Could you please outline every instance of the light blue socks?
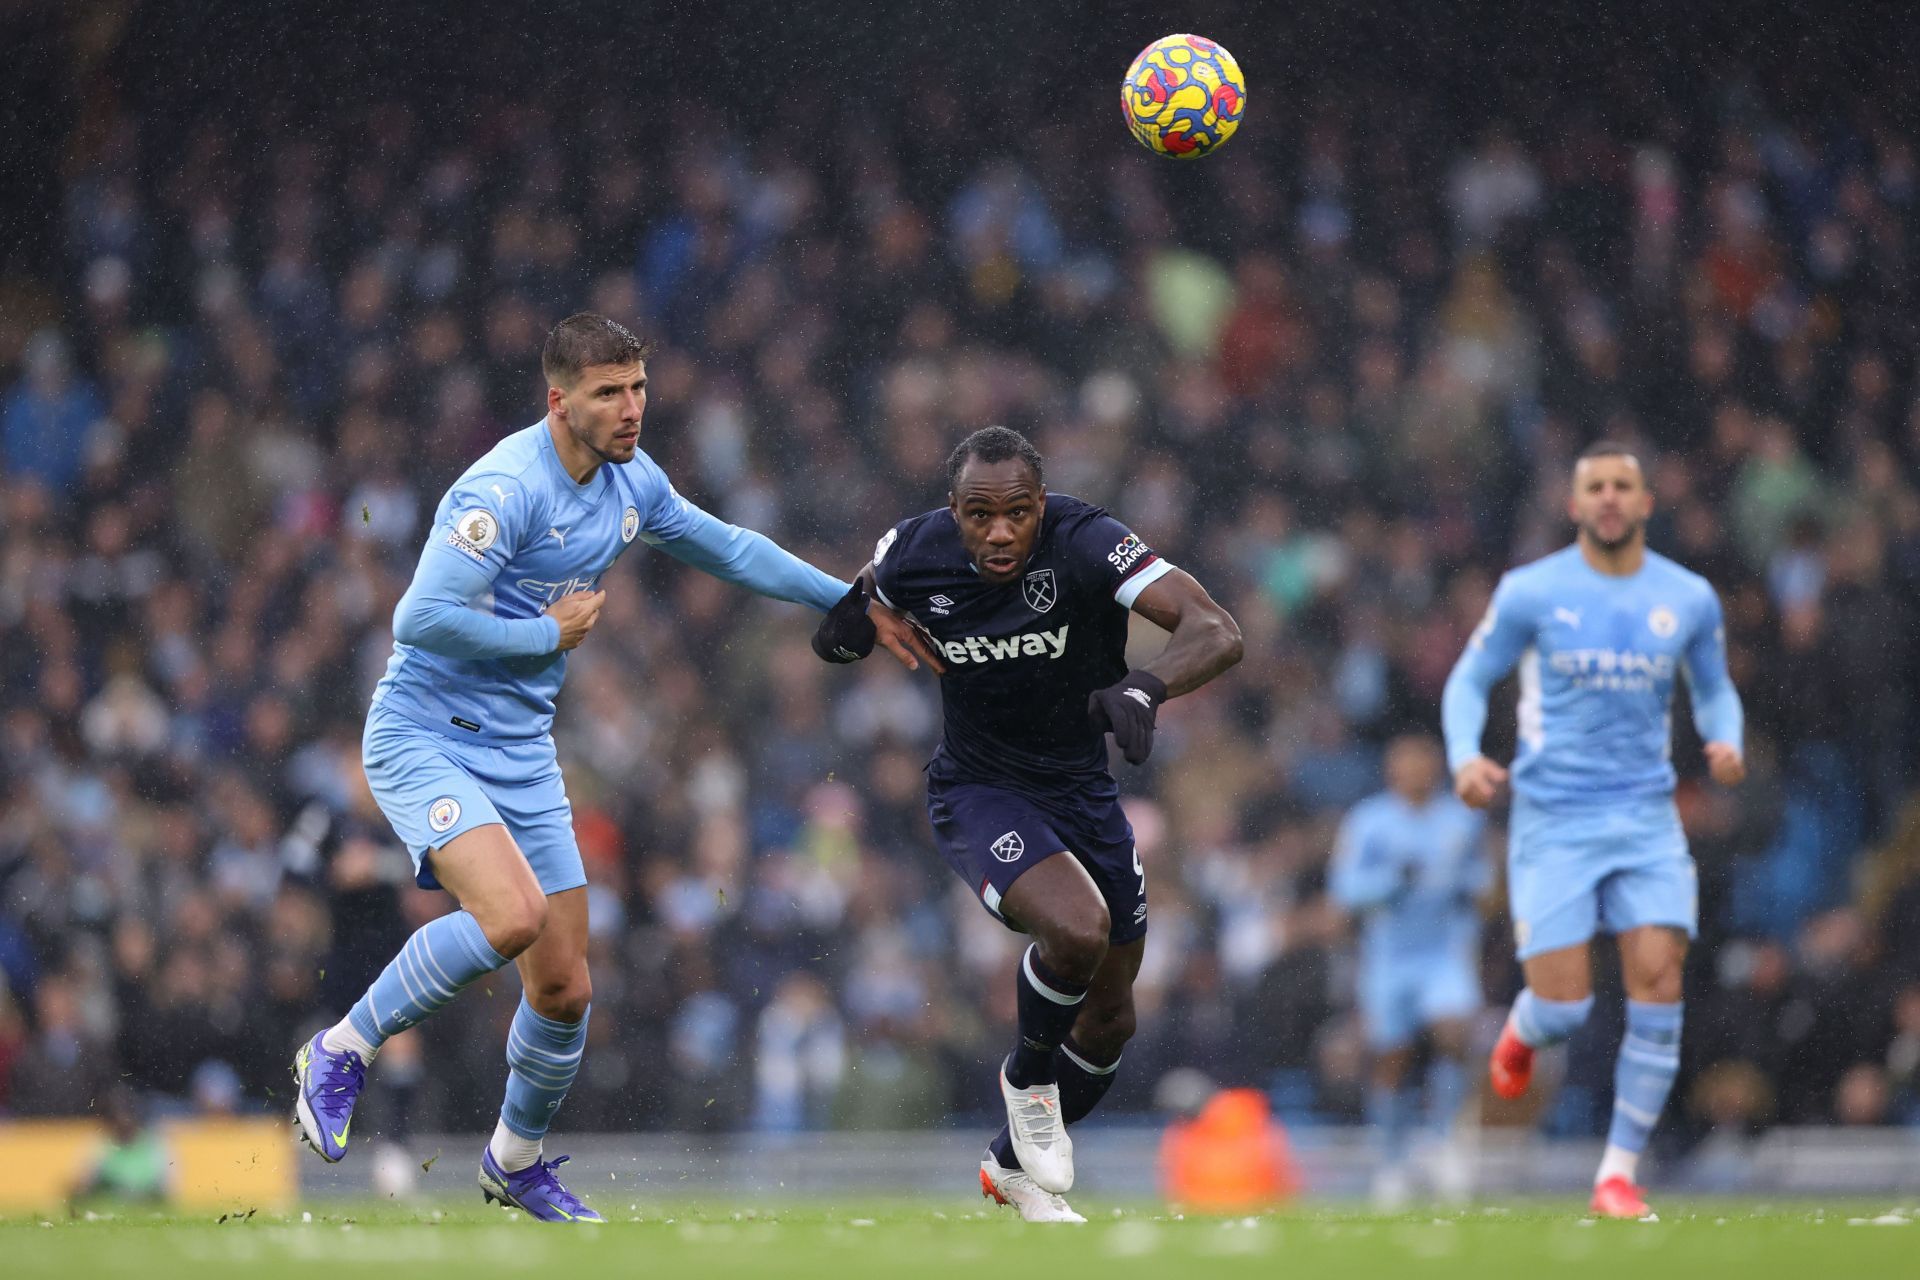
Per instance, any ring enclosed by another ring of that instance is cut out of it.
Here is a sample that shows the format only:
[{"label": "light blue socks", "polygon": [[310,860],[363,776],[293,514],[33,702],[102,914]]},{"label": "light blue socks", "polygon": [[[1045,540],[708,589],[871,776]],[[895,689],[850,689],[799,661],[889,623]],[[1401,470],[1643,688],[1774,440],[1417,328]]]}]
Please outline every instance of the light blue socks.
[{"label": "light blue socks", "polygon": [[1679,1068],[1683,1012],[1682,1003],[1660,1004],[1628,1000],[1626,1007],[1626,1027],[1616,1063],[1614,1108],[1608,1136],[1609,1145],[1636,1154],[1643,1152],[1662,1112]]},{"label": "light blue socks", "polygon": [[355,1048],[368,1058],[385,1040],[425,1019],[451,1001],[463,987],[509,963],[492,948],[473,915],[459,910],[431,921],[418,929],[350,1011],[344,1023],[363,1044],[338,1045],[334,1031],[328,1031],[328,1049]]},{"label": "light blue socks", "polygon": [[509,1032],[506,1058],[511,1069],[499,1121],[516,1136],[536,1142],[545,1135],[554,1114],[575,1080],[583,1055],[590,1009],[575,1023],[558,1022],[538,1014],[523,996]]},{"label": "light blue socks", "polygon": [[1555,1001],[1538,997],[1529,989],[1523,989],[1513,1004],[1510,1021],[1519,1039],[1533,1049],[1543,1048],[1566,1040],[1583,1024],[1591,1012],[1594,1002],[1592,995],[1577,1001]]}]

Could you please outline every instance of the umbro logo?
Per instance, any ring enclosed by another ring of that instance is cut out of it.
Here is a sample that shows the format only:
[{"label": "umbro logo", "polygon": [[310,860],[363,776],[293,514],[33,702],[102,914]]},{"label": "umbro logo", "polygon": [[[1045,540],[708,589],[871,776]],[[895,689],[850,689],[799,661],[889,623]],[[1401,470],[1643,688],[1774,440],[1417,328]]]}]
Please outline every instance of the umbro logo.
[{"label": "umbro logo", "polygon": [[947,615],[954,604],[953,600],[943,594],[930,597],[928,603],[931,610],[935,613],[943,616]]}]

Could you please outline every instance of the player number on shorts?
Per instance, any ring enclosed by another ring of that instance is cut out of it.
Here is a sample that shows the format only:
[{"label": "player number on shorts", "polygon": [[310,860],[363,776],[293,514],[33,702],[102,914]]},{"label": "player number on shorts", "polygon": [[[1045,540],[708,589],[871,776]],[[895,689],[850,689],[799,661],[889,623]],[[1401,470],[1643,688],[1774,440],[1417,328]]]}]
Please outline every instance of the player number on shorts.
[{"label": "player number on shorts", "polygon": [[1145,897],[1146,891],[1144,867],[1136,845],[1132,851],[1132,864],[1134,872],[1139,878],[1139,890],[1141,897]]}]

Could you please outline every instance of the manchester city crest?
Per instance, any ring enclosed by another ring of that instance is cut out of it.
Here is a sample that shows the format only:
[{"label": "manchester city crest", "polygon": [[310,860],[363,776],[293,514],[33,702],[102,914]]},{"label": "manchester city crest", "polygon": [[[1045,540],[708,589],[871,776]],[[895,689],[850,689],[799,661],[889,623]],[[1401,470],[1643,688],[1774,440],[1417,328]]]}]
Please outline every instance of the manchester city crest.
[{"label": "manchester city crest", "polygon": [[621,535],[623,543],[630,543],[637,534],[639,527],[639,513],[635,507],[630,506],[625,509],[622,520],[621,529]]},{"label": "manchester city crest", "polygon": [[1053,607],[1057,599],[1054,571],[1049,568],[1029,572],[1023,581],[1023,593],[1027,604],[1037,612],[1045,613]]},{"label": "manchester city crest", "polygon": [[428,813],[428,824],[435,833],[444,833],[449,830],[458,822],[461,812],[461,808],[457,800],[451,797],[443,797],[436,800],[430,805]]}]

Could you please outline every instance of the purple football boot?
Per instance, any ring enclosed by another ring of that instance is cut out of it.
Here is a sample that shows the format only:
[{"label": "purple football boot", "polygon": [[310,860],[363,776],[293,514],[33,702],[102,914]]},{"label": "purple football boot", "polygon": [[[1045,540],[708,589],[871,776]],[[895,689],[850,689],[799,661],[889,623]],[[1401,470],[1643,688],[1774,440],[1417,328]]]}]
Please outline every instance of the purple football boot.
[{"label": "purple football boot", "polygon": [[508,1173],[496,1161],[489,1148],[483,1154],[479,1180],[485,1200],[523,1210],[539,1221],[604,1223],[604,1219],[564,1186],[554,1171],[570,1157],[563,1155],[549,1161],[538,1161],[524,1170]]},{"label": "purple football boot", "polygon": [[324,1048],[321,1032],[298,1049],[292,1070],[297,1084],[296,1116],[307,1144],[327,1162],[338,1162],[346,1154],[353,1109],[365,1081],[365,1064],[356,1052],[331,1053]]}]

